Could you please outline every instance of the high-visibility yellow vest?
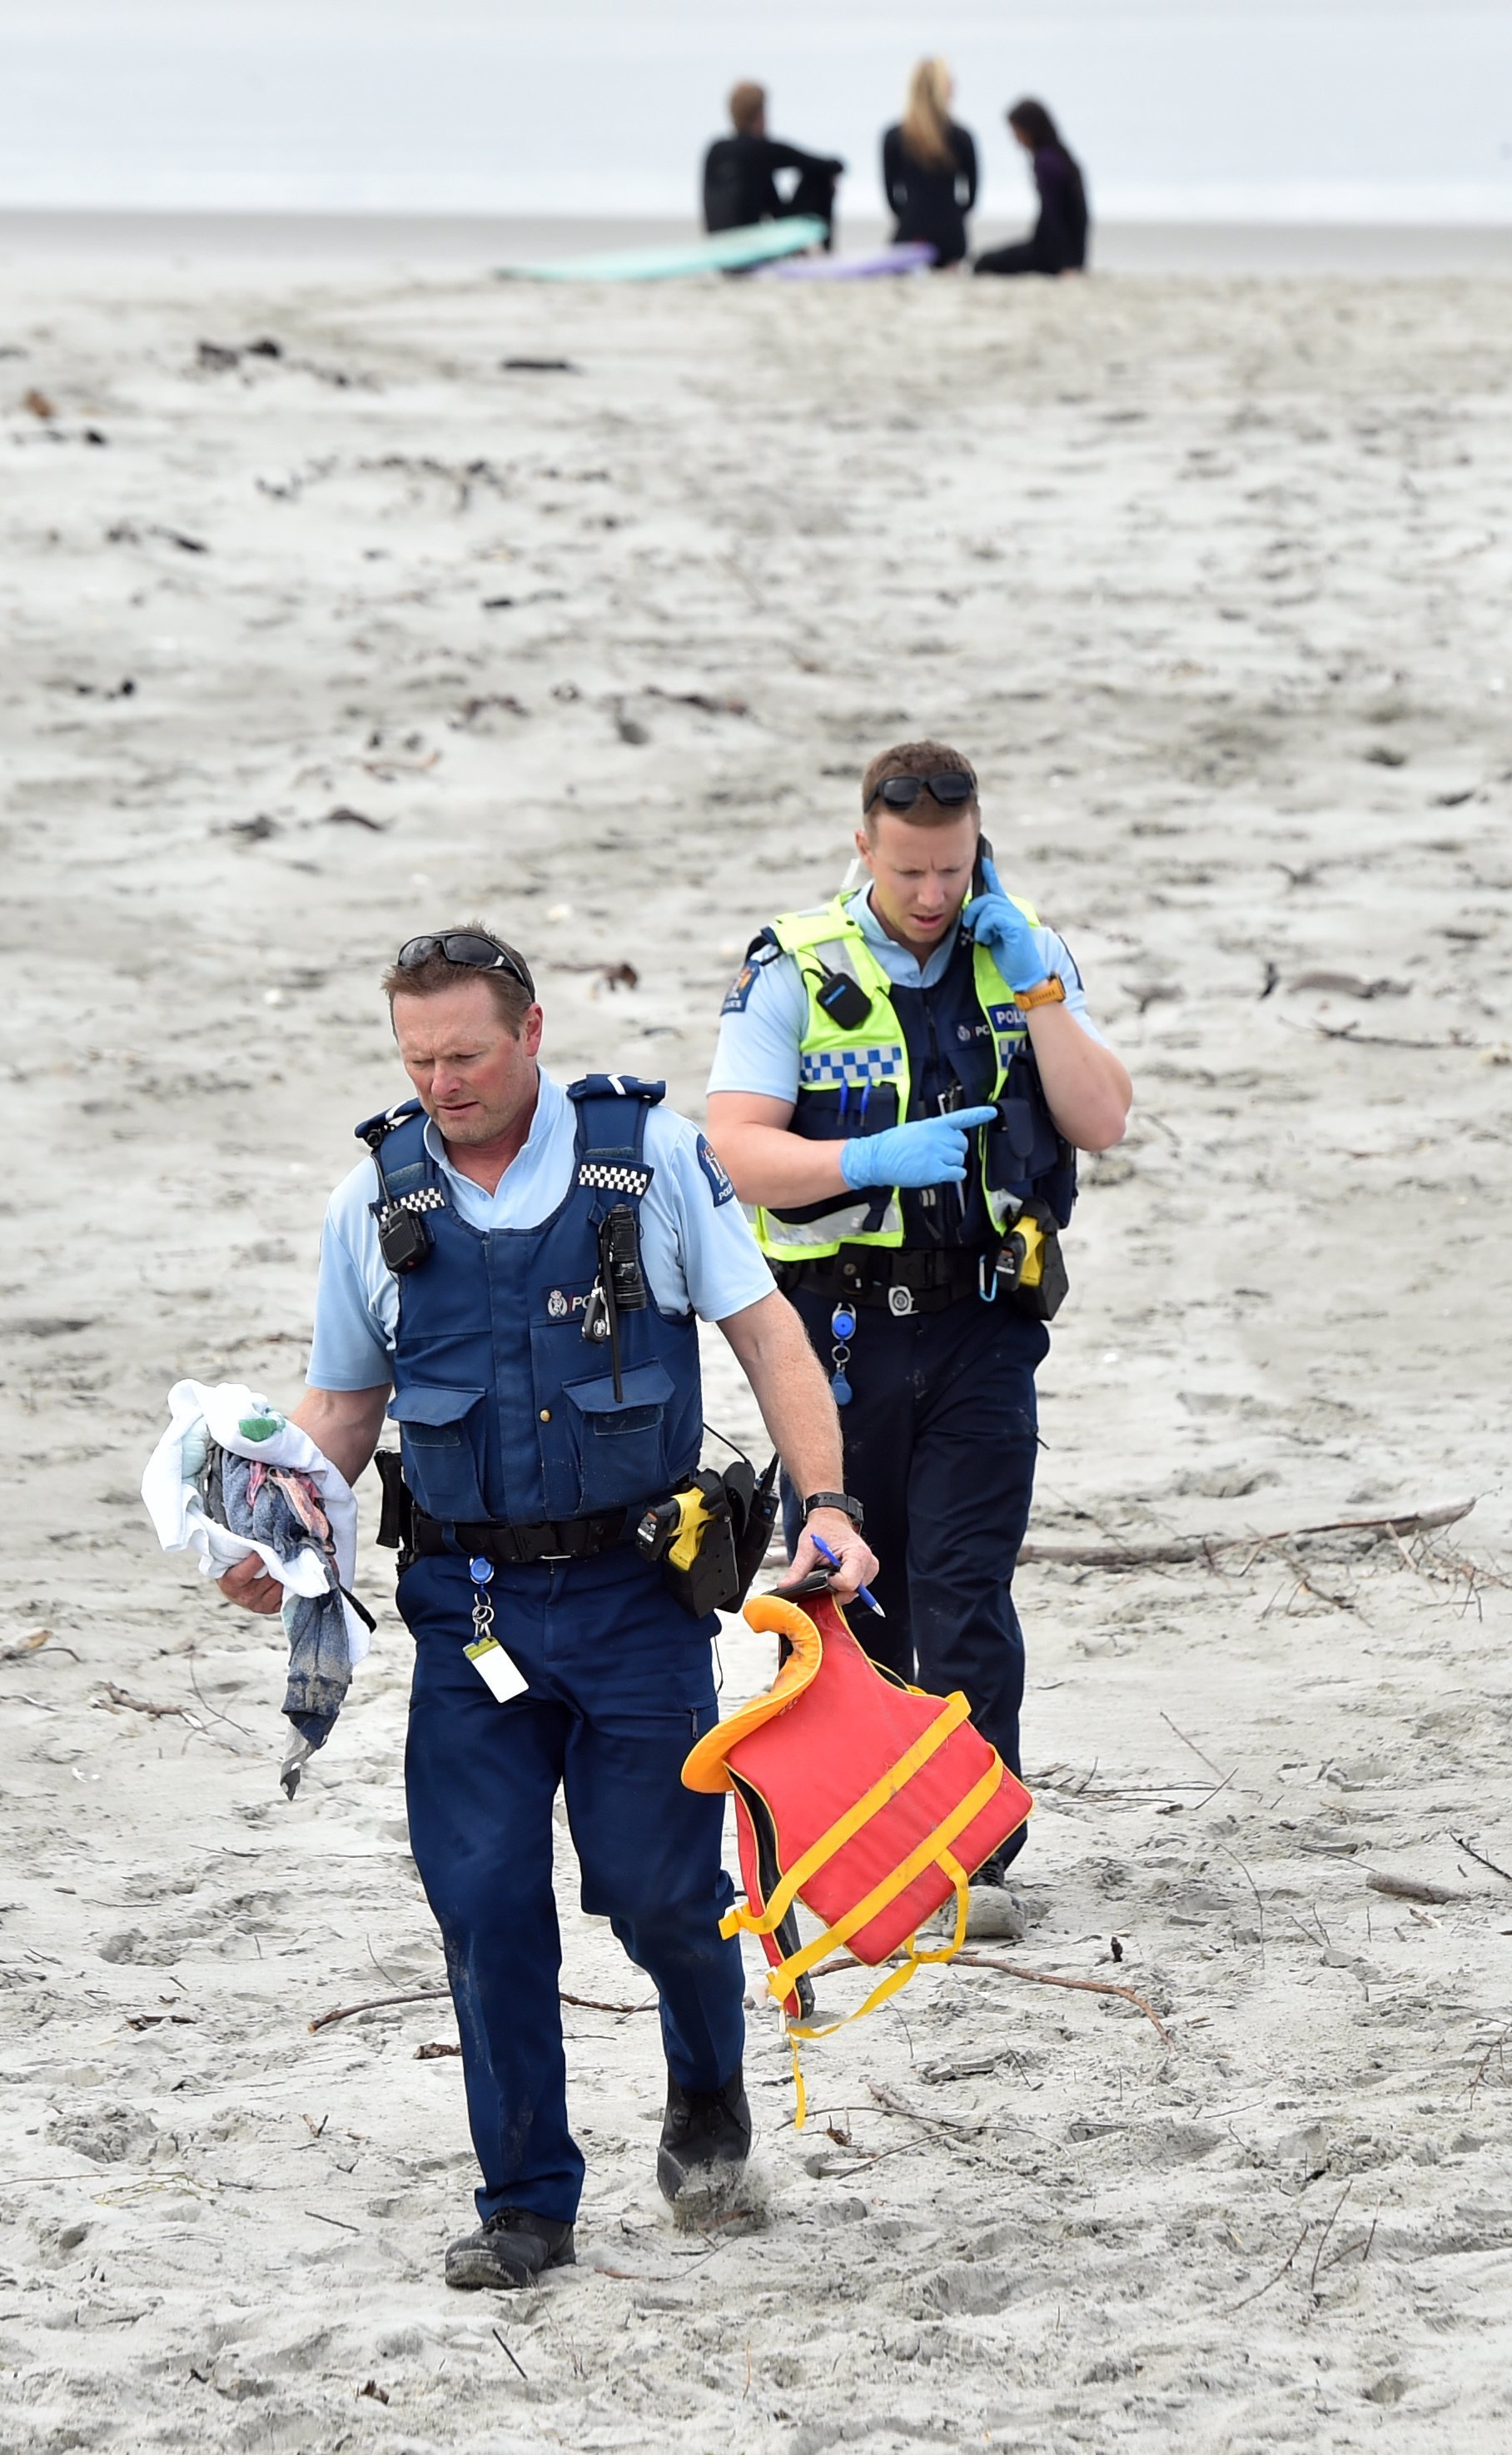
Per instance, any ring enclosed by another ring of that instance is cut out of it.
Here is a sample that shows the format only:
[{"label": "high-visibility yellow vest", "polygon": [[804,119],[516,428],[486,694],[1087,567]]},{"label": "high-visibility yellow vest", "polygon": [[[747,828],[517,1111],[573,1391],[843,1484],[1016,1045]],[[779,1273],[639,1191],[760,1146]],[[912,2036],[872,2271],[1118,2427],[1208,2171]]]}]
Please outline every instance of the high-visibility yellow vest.
[{"label": "high-visibility yellow vest", "polygon": [[[807,1013],[800,1045],[798,1109],[806,1097],[839,1092],[856,1103],[856,1133],[908,1119],[911,1067],[906,1038],[892,1002],[892,984],[859,925],[838,896],[824,906],[780,917],[771,924],[770,937],[796,961],[807,991]],[[798,1219],[758,1207],[753,1223],[763,1252],[775,1263],[825,1259],[845,1244],[897,1248],[905,1236],[899,1189],[846,1189],[816,1215]],[[1001,1095],[1010,1061],[1027,1040],[1026,1021],[989,949],[978,944],[972,952],[976,998],[994,1043],[995,1073],[987,1100]],[[855,979],[872,1002],[862,1024],[847,1029],[817,1004],[817,993],[834,972]],[[993,1228],[999,1231],[1020,1208],[1020,1199],[989,1187],[985,1156],[981,1161],[983,1189]],[[896,1095],[896,1113],[867,1121],[866,1107],[878,1088]],[[1011,900],[1033,927],[1039,924],[1033,905],[1015,896]]]}]

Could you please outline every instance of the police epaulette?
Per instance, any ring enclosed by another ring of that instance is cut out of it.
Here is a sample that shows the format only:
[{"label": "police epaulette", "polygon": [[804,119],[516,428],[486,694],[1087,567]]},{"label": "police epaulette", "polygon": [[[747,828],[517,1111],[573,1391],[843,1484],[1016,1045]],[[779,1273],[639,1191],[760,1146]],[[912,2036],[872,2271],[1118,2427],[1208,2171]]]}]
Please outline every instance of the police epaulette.
[{"label": "police epaulette", "polygon": [[621,1074],[591,1074],[568,1085],[566,1096],[575,1102],[602,1097],[617,1097],[644,1102],[649,1105],[659,1103],[665,1097],[666,1080],[651,1081]]},{"label": "police epaulette", "polygon": [[354,1136],[372,1147],[375,1138],[381,1140],[409,1119],[422,1113],[422,1103],[416,1098],[412,1098],[366,1119],[354,1128]]}]

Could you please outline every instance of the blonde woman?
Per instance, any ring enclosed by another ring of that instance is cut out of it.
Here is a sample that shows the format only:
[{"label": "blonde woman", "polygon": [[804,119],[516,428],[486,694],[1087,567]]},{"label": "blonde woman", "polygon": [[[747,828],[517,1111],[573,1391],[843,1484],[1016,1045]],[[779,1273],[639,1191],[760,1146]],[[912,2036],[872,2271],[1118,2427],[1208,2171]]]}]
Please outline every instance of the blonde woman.
[{"label": "blonde woman", "polygon": [[966,214],[975,203],[978,188],[977,153],[972,134],[949,117],[954,84],[945,62],[936,57],[919,62],[912,74],[903,120],[887,131],[882,146],[883,188],[897,220],[894,242],[923,240],[935,246],[937,266],[952,266],[963,260],[967,251]]}]

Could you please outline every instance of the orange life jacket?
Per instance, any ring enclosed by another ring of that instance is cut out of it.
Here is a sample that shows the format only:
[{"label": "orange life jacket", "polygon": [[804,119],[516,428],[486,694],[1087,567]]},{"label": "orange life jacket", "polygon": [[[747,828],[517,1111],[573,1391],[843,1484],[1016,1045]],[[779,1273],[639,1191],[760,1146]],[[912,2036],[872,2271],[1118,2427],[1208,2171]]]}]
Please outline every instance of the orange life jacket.
[{"label": "orange life jacket", "polygon": [[[874,1967],[900,1951],[904,1957],[852,2018],[858,2018],[905,1985],[923,1962],[949,1960],[965,1937],[969,1876],[1028,1817],[1032,1797],[971,1722],[965,1695],[933,1696],[891,1679],[866,1657],[835,1601],[819,1593],[803,1606],[776,1594],[753,1598],[743,1615],[754,1630],[780,1633],[791,1648],[771,1688],[716,1726],[693,1748],[682,1769],[683,1783],[699,1792],[733,1790],[746,1900],[720,1922],[725,1937],[742,1930],[760,1936],[771,1967],[768,1989],[788,2016],[790,2039],[829,2033],[796,2027],[797,1981],[837,1947]],[[941,1951],[918,1951],[916,1931],[955,1895],[956,1934]],[[821,1933],[800,1943],[791,1913],[798,1899],[821,1921]],[[801,2127],[804,2090],[795,2050]]]}]

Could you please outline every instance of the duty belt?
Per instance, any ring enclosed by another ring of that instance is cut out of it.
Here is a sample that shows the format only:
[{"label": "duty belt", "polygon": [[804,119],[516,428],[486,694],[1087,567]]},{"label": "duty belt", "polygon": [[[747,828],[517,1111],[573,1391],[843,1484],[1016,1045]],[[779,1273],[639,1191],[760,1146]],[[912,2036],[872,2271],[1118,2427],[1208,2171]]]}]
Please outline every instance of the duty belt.
[{"label": "duty belt", "polygon": [[400,1574],[417,1556],[481,1556],[499,1565],[530,1565],[552,1559],[594,1558],[630,1536],[642,1512],[627,1509],[567,1520],[520,1525],[494,1521],[464,1523],[434,1520],[419,1508],[404,1480],[400,1452],[379,1450],[373,1460],[382,1490],[382,1513],[376,1539],[380,1546],[398,1552]]},{"label": "duty belt", "polygon": [[582,1560],[596,1557],[618,1543],[639,1512],[618,1510],[595,1516],[528,1525],[491,1522],[456,1523],[437,1521],[414,1507],[411,1548],[414,1556],[480,1556],[497,1565],[532,1565],[554,1559]]},{"label": "duty belt", "polygon": [[937,1311],[978,1292],[997,1261],[998,1245],[979,1248],[945,1248],[928,1250],[842,1249],[837,1254],[814,1261],[773,1265],[778,1287],[786,1293],[810,1292],[829,1299],[847,1298],[864,1307],[873,1306],[899,1313]]}]

